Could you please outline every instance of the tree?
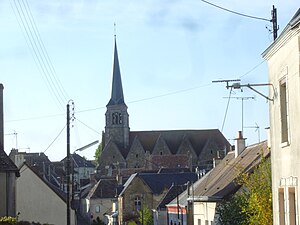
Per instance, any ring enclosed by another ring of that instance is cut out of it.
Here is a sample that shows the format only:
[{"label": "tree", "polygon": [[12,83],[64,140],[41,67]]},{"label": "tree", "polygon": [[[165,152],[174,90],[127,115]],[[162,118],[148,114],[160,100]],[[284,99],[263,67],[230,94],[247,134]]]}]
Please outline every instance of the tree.
[{"label": "tree", "polygon": [[271,177],[271,163],[270,158],[267,159],[262,156],[259,166],[254,169],[253,173],[249,173],[243,172],[239,177],[237,182],[241,185],[241,188],[229,201],[223,202],[217,207],[217,211],[219,214],[219,223],[226,225],[232,224],[231,225],[239,224],[246,225],[255,225],[253,224],[267,225],[272,224],[273,219],[272,216],[272,200]]},{"label": "tree", "polygon": [[102,143],[100,143],[97,148],[95,152],[94,158],[97,163],[98,163],[99,158],[102,152]]},{"label": "tree", "polygon": [[139,211],[139,220],[142,225],[152,225],[154,224],[152,212],[148,207],[143,207],[143,209]]},{"label": "tree", "polygon": [[232,200],[228,201],[224,201],[219,205],[217,209],[219,216],[219,222],[223,225],[244,225],[248,224],[247,221],[247,215],[243,210],[243,209],[247,203],[247,200],[243,194],[237,193],[230,199]]},{"label": "tree", "polygon": [[247,214],[248,220],[248,224],[254,224],[267,225],[272,224],[273,220],[272,213],[273,215],[272,208],[272,191],[271,184],[272,186],[271,179],[271,163],[270,158],[266,159],[267,158],[262,157],[260,165],[256,168],[254,170],[253,174],[245,174],[247,173],[242,174],[240,181],[242,185],[246,187],[246,196],[248,197],[246,206],[242,207],[242,210]]}]

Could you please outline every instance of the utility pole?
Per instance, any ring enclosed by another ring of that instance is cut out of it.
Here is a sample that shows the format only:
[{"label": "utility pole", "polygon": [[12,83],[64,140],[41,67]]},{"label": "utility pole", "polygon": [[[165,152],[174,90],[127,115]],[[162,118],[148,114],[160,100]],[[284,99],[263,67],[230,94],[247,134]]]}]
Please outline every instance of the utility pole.
[{"label": "utility pole", "polygon": [[273,7],[271,12],[272,18],[271,22],[272,22],[273,32],[273,36],[274,42],[277,37],[278,30],[279,28],[277,24],[277,10],[273,4]]},{"label": "utility pole", "polygon": [[70,225],[70,117],[69,102],[67,105],[67,150],[66,167],[67,185],[67,225]]}]

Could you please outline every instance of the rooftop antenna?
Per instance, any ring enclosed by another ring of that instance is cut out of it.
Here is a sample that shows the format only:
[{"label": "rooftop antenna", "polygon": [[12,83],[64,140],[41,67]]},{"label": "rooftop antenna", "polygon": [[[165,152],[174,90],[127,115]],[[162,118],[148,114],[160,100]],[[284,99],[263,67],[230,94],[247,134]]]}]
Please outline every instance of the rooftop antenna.
[{"label": "rooftop antenna", "polygon": [[5,134],[6,135],[14,135],[15,137],[15,141],[16,141],[15,145],[15,149],[18,149],[18,142],[17,137],[18,133],[14,130],[14,132],[13,133]]},{"label": "rooftop antenna", "polygon": [[226,98],[231,98],[239,100],[241,100],[242,104],[242,107],[241,112],[242,116],[241,121],[242,119],[241,123],[241,127],[242,133],[244,135],[243,129],[244,127],[244,100],[256,99],[254,98],[256,97],[223,97]]},{"label": "rooftop antenna", "polygon": [[[242,84],[239,82],[241,80],[224,80],[222,81],[211,81],[214,82],[225,82],[227,83],[226,87],[227,89],[231,88],[236,89],[241,89],[241,91],[243,87],[246,87],[250,89],[260,95],[266,99],[270,101],[274,101],[274,98],[270,98],[264,94],[254,88],[254,87],[263,86],[272,86],[273,88],[273,92],[275,93],[274,87],[273,84],[269,83],[255,84]],[[230,85],[229,86],[229,82],[234,82],[235,81],[239,81],[237,82],[233,83]]]},{"label": "rooftop antenna", "polygon": [[259,131],[258,132],[258,144],[260,141],[260,128],[258,124],[256,123],[255,122],[255,126],[247,126],[244,128],[255,128],[255,132]]}]

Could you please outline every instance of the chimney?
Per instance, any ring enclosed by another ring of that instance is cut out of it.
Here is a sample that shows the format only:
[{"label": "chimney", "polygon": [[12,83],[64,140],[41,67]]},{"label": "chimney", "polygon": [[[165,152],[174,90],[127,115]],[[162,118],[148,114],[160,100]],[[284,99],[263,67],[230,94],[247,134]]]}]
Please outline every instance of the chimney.
[{"label": "chimney", "polygon": [[0,149],[2,148],[4,151],[4,117],[3,100],[3,90],[4,88],[2,83],[0,83]]},{"label": "chimney", "polygon": [[235,140],[235,158],[242,153],[246,146],[245,147],[245,142],[246,138],[243,138],[243,136],[242,131],[238,131],[238,134],[236,139]]}]

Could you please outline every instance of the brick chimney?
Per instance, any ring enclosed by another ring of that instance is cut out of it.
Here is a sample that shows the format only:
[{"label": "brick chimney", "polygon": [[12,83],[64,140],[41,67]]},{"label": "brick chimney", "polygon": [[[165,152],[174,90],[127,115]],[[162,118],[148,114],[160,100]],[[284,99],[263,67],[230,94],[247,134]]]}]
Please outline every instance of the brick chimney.
[{"label": "brick chimney", "polygon": [[235,158],[242,153],[246,146],[245,143],[246,138],[243,138],[243,136],[242,131],[238,131],[238,134],[236,139],[235,140]]},{"label": "brick chimney", "polygon": [[3,90],[4,88],[2,83],[0,83],[0,149],[2,148],[4,151],[4,117],[3,100]]}]

